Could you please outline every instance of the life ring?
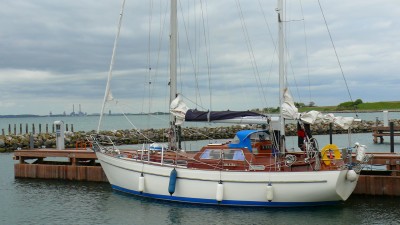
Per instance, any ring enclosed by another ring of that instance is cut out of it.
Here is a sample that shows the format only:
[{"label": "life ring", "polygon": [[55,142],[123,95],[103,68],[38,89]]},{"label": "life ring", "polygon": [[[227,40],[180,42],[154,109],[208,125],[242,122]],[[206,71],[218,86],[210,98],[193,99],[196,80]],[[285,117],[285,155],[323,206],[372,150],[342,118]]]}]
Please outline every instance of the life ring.
[{"label": "life ring", "polygon": [[325,146],[324,146],[321,151],[322,159],[325,164],[325,165],[329,166],[330,165],[332,160],[339,159],[341,158],[341,154],[339,148],[334,144],[329,144]]}]

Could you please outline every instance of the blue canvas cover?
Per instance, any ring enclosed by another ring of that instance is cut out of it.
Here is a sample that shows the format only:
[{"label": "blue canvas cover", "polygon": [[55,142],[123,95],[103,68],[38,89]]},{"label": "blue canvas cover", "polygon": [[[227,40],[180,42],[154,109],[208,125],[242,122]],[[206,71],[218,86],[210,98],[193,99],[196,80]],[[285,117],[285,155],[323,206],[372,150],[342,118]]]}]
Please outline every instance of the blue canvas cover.
[{"label": "blue canvas cover", "polygon": [[237,132],[234,141],[236,143],[230,143],[229,146],[231,148],[248,148],[251,153],[252,151],[251,140],[250,138],[252,134],[260,132],[268,133],[268,131],[264,130],[242,130]]}]

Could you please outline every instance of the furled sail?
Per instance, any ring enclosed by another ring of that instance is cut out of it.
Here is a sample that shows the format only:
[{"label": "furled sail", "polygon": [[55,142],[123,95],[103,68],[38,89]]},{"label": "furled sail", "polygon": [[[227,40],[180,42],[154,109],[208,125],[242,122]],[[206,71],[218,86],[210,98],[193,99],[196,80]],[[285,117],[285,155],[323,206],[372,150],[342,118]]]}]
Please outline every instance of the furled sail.
[{"label": "furled sail", "polygon": [[181,95],[178,95],[176,99],[172,101],[170,107],[170,111],[176,118],[176,125],[181,125],[184,121],[199,122],[209,122],[228,123],[251,124],[267,124],[269,118],[265,115],[249,111],[199,111],[195,109],[189,109],[183,101]]},{"label": "furled sail", "polygon": [[323,114],[320,112],[314,110],[307,112],[303,113],[299,113],[295,105],[292,97],[289,92],[287,88],[284,91],[284,100],[282,104],[282,109],[283,115],[285,119],[299,120],[303,122],[308,124],[323,123],[333,123],[339,126],[344,129],[348,129],[352,124],[354,122],[359,120],[352,117],[348,117],[336,116],[331,113],[327,114]]}]

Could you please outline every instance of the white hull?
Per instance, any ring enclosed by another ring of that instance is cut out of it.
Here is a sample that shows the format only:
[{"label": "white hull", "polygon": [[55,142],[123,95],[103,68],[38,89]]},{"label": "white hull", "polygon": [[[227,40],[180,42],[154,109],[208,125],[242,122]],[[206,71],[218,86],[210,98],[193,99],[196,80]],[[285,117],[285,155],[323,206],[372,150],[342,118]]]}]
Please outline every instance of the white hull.
[{"label": "white hull", "polygon": [[[169,190],[170,174],[174,167],[138,161],[131,159],[113,157],[99,152],[95,152],[112,186],[116,190],[136,195],[158,199],[185,202],[207,204],[254,206],[278,207],[287,206],[300,206],[333,204],[346,200],[356,187],[357,180],[352,182],[346,179],[347,170],[329,171],[289,172],[258,172],[198,170],[176,167],[177,176],[175,191],[171,196]],[[144,188],[142,192],[139,191],[139,179],[142,173],[144,178]],[[221,180],[223,185],[222,192],[217,193],[217,186]],[[268,184],[272,184],[272,188],[267,188]],[[267,194],[272,200],[268,201]],[[216,200],[222,198],[221,202]]]}]

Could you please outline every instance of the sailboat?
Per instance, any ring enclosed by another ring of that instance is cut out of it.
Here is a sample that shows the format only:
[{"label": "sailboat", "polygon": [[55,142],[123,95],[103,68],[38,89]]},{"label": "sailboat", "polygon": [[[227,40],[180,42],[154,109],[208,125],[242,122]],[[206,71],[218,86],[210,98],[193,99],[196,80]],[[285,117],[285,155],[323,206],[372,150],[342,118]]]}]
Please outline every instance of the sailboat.
[{"label": "sailboat", "polygon": [[[347,117],[336,117],[332,114],[324,115],[318,112],[299,113],[285,84],[283,54],[283,2],[279,1],[277,10],[279,26],[280,62],[280,117],[271,117],[247,111],[241,112],[228,111],[222,112],[189,110],[176,90],[177,0],[171,0],[170,71],[170,95],[171,129],[168,147],[155,143],[149,146],[134,150],[121,150],[113,144],[104,145],[106,138],[99,135],[92,136],[93,148],[111,185],[114,190],[149,198],[180,202],[219,205],[276,207],[326,205],[339,203],[347,200],[356,187],[363,158],[364,146],[357,143],[353,146],[342,149],[331,143],[320,150],[315,140],[305,133],[302,144],[302,151],[289,153],[285,146],[285,120],[290,119],[298,121],[300,128],[304,129],[310,124],[320,122],[334,123],[348,130],[350,135],[351,125],[356,119]],[[209,144],[194,152],[185,151],[180,148],[178,132],[179,126],[185,121],[209,121],[260,124],[263,129],[243,130],[239,131],[232,141],[218,144]],[[105,100],[110,97],[109,88],[105,95]],[[352,153],[357,152],[357,160],[353,160]]]}]

